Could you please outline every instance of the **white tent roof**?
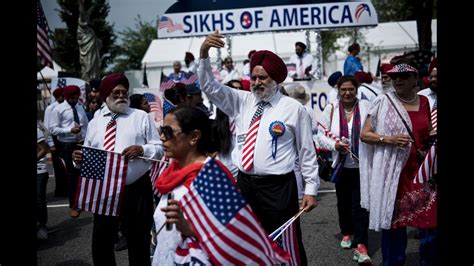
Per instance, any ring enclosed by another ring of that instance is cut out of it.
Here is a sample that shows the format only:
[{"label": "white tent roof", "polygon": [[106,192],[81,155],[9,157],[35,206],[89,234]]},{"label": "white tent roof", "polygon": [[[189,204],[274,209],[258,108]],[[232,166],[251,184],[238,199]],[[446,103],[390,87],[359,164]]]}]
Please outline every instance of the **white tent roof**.
[{"label": "white tent roof", "polygon": [[42,80],[43,77],[46,80],[51,80],[52,78],[56,78],[58,75],[58,71],[63,71],[63,70],[57,63],[53,61],[53,68],[55,69],[51,69],[51,68],[47,66],[43,68],[40,72],[37,73],[37,80]]},{"label": "white tent roof", "polygon": [[[235,62],[242,61],[247,58],[248,52],[253,49],[257,50],[266,49],[275,52],[285,59],[294,53],[294,42],[299,41],[306,42],[305,30],[295,32],[281,32],[259,33],[231,36],[232,40],[232,56]],[[361,29],[360,33],[364,36],[365,40],[372,50],[389,51],[408,49],[416,49],[418,38],[416,26],[416,21],[404,21],[402,22],[396,22],[380,23],[377,27]],[[159,39],[153,40],[143,58],[141,63],[147,63],[147,68],[160,67],[171,67],[173,62],[177,60],[182,62],[186,51],[190,51],[197,59],[199,56],[199,49],[204,37],[192,37],[190,38],[168,39]],[[432,20],[432,39],[433,47],[437,47],[437,19]],[[310,42],[311,54],[315,55],[316,47],[315,33],[310,31]],[[217,49],[211,49],[210,54],[211,58],[216,58],[217,53]],[[221,49],[222,58],[228,55],[227,48]],[[343,43],[341,51],[347,51],[348,41]]]}]

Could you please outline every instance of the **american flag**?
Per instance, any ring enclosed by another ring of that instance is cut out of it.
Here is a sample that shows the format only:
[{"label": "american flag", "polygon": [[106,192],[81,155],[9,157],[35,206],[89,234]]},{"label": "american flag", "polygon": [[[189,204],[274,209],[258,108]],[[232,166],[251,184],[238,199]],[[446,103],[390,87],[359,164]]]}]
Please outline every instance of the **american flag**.
[{"label": "american flag", "polygon": [[189,76],[184,80],[183,80],[180,82],[187,85],[195,83],[198,79],[198,75],[195,73],[193,73],[193,74]]},{"label": "american flag", "polygon": [[213,264],[220,265],[244,265],[248,264],[271,265],[287,262],[290,256],[279,247],[269,238],[250,207],[239,192],[232,178],[231,174],[220,162],[210,159],[201,170],[199,174],[191,184],[189,192],[182,197],[179,202],[183,211],[194,228],[201,247],[205,250]]},{"label": "american flag", "polygon": [[42,8],[40,0],[37,0],[36,10],[37,12],[37,55],[40,59],[41,65],[46,66],[53,68],[52,57],[52,51],[50,46],[48,34],[49,32],[49,28]]},{"label": "american flag", "polygon": [[[430,148],[415,177],[412,183],[423,183],[427,181],[434,176],[437,172],[437,143],[435,142]],[[433,131],[437,132],[437,103],[436,100],[431,113],[431,122]]]},{"label": "american flag", "polygon": [[279,238],[273,240],[285,251],[288,252],[290,256],[290,261],[289,259],[288,263],[284,263],[283,265],[300,265],[300,257],[298,244],[296,232],[296,228],[294,224],[295,223],[291,223],[283,232]]},{"label": "american flag", "polygon": [[158,28],[161,29],[166,28],[167,30],[167,32],[172,32],[178,30],[184,31],[183,30],[183,25],[181,24],[174,24],[172,19],[166,16],[162,16],[160,19]]},{"label": "american flag", "polygon": [[153,113],[154,115],[154,121],[157,122],[161,122],[163,119],[162,113],[163,115],[162,107],[161,98],[158,96],[151,93],[143,93],[143,95],[147,100],[148,101],[151,108],[150,113]]},{"label": "american flag", "polygon": [[168,100],[166,99],[164,99],[163,102],[163,117],[165,117],[171,110],[172,109],[176,106]]},{"label": "american flag", "polygon": [[83,147],[83,159],[81,169],[80,179],[78,183],[78,187],[75,200],[75,208],[80,209],[94,213],[109,216],[119,216],[120,212],[120,207],[127,171],[128,161],[119,154],[93,148]]},{"label": "american flag", "polygon": [[172,158],[170,158],[165,156],[164,156],[160,159],[166,162],[159,161],[153,163],[151,167],[150,174],[153,191],[154,194],[158,196],[159,195],[159,191],[157,189],[154,184],[158,179],[158,178],[161,174],[167,167],[172,162]]}]

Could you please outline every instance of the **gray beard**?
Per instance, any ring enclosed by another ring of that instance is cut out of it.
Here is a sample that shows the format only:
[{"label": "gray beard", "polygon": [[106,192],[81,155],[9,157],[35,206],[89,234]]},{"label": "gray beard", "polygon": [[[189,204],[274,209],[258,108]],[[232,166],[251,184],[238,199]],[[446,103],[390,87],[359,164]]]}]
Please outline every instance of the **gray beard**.
[{"label": "gray beard", "polygon": [[262,101],[269,102],[271,98],[275,95],[278,89],[277,84],[275,84],[272,88],[264,87],[264,88],[263,92],[257,92],[255,91],[255,87],[252,87],[252,92],[254,96],[259,100],[257,101]]},{"label": "gray beard", "polygon": [[111,112],[116,113],[122,114],[126,114],[128,110],[129,106],[129,102],[127,98],[126,101],[126,103],[118,103],[119,99],[114,99],[109,96],[109,97],[106,98],[106,103]]}]

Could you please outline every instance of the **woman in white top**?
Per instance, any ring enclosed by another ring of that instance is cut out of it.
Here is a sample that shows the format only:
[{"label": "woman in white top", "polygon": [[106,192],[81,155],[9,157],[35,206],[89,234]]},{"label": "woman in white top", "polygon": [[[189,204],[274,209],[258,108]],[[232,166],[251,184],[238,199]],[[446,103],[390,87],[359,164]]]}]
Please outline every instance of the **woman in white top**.
[{"label": "woman in white top", "polygon": [[[198,174],[207,159],[208,148],[211,147],[211,126],[210,121],[206,114],[200,110],[196,108],[188,106],[180,106],[172,110],[167,114],[159,131],[166,157],[173,158],[172,162],[163,172],[159,177],[157,182],[154,184],[161,196],[160,200],[154,214],[154,220],[157,232],[157,243],[153,258],[152,265],[173,265],[175,260],[176,249],[183,241],[187,241],[187,238],[196,238],[192,227],[187,221],[180,210],[178,203],[181,197],[189,191],[189,187],[194,179]],[[171,224],[166,225],[167,222]]]},{"label": "woman in white top", "polygon": [[[346,249],[354,248],[353,259],[361,263],[370,263],[371,260],[367,253],[368,235],[368,226],[369,216],[367,211],[360,206],[360,178],[358,156],[360,138],[361,126],[364,122],[366,116],[369,103],[367,100],[358,100],[357,97],[358,80],[353,76],[347,75],[340,78],[337,83],[338,95],[338,99],[335,103],[328,104],[323,112],[320,123],[320,130],[318,130],[318,140],[322,149],[332,150],[333,166],[333,174],[330,180],[335,183],[336,189],[337,203],[340,229],[343,236],[340,246]],[[352,235],[355,237],[351,240]]]}]

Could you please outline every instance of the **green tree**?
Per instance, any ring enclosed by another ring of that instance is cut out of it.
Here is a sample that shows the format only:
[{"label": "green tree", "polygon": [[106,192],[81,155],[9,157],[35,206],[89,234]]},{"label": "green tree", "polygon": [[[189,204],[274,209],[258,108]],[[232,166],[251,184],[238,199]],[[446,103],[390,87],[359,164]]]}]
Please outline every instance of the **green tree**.
[{"label": "green tree", "polygon": [[432,46],[431,38],[432,34],[431,29],[431,20],[437,17],[437,1],[433,0],[373,0],[372,3],[377,11],[379,22],[405,21],[410,20],[416,20],[417,24],[418,38],[419,48],[422,50],[431,50]]},{"label": "green tree", "polygon": [[[51,37],[54,43],[53,54],[54,60],[58,62],[67,72],[80,73],[81,69],[79,61],[79,50],[77,40],[77,33],[79,13],[79,5],[77,1],[65,0],[57,0],[60,7],[59,16],[68,28],[63,29],[56,29]],[[91,26],[95,33],[102,41],[102,47],[100,53],[102,58],[101,70],[103,71],[112,61],[116,53],[115,43],[116,39],[112,25],[107,22],[106,18],[110,10],[110,5],[104,0],[85,0],[85,8],[93,7],[91,15]]]},{"label": "green tree", "polygon": [[135,26],[135,30],[128,27],[123,31],[119,33],[123,42],[117,50],[117,56],[115,60],[115,64],[114,71],[122,71],[134,69],[135,70],[141,69],[142,64],[141,61],[147,50],[150,44],[153,40],[157,38],[157,33],[156,26],[155,28],[153,22],[143,22],[139,14],[135,19],[136,23]]}]

